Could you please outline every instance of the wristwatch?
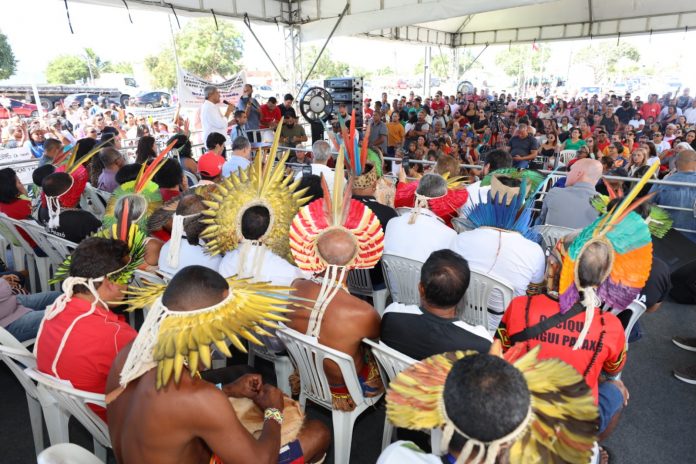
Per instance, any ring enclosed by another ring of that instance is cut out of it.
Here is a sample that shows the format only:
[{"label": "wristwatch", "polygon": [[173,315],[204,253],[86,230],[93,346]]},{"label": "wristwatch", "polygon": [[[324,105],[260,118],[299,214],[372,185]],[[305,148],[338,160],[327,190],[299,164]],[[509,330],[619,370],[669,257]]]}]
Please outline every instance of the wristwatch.
[{"label": "wristwatch", "polygon": [[264,412],[264,422],[268,420],[273,420],[277,422],[278,424],[282,426],[283,420],[284,419],[283,414],[279,409],[275,408],[267,408]]}]

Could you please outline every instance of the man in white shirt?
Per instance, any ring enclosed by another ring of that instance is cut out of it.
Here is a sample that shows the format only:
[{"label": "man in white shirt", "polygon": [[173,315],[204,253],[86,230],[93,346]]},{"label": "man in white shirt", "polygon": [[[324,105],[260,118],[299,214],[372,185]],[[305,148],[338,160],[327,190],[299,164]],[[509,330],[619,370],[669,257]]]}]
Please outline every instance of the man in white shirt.
[{"label": "man in white shirt", "polygon": [[425,262],[433,251],[449,248],[450,243],[456,236],[456,232],[447,226],[431,211],[427,209],[427,199],[443,197],[447,192],[447,182],[442,176],[435,174],[426,174],[420,180],[416,193],[416,205],[413,212],[391,219],[387,225],[384,242],[384,254],[395,255],[421,262]]},{"label": "man in white shirt", "polygon": [[216,132],[222,134],[227,134],[228,120],[229,116],[234,110],[234,105],[228,103],[224,116],[221,114],[217,105],[220,103],[221,98],[219,90],[214,86],[206,86],[204,89],[205,100],[200,109],[200,116],[203,133],[203,140],[206,140],[208,136],[211,132]]},{"label": "man in white shirt", "polygon": [[181,268],[192,265],[199,265],[217,271],[222,257],[208,255],[200,235],[207,226],[201,222],[203,211],[208,208],[203,204],[203,199],[198,195],[192,193],[181,196],[173,220],[171,239],[161,248],[158,263],[160,272],[170,275],[176,274]]},{"label": "man in white shirt", "polygon": [[[482,175],[484,176],[499,169],[512,167],[512,158],[508,151],[500,149],[496,149],[488,152],[485,157],[485,163]],[[467,186],[468,196],[467,202],[463,205],[459,212],[460,216],[464,216],[466,209],[474,206],[480,202],[486,203],[490,186],[480,187],[481,182],[480,180]]]},{"label": "man in white shirt", "polygon": [[246,170],[251,162],[251,145],[248,139],[244,136],[239,136],[233,140],[232,147],[232,153],[222,167],[222,173],[223,177],[229,177],[232,173],[237,173],[239,169]]},{"label": "man in white shirt", "polygon": [[[334,179],[334,171],[326,165],[331,155],[330,145],[327,141],[319,140],[312,145],[312,154],[313,162],[311,165],[312,170],[311,174],[319,176],[323,176],[331,193],[333,191]],[[299,178],[303,175],[301,170],[296,177]]]},{"label": "man in white shirt", "polygon": [[[545,256],[541,247],[536,243],[524,237],[519,229],[528,228],[530,220],[517,230],[507,230],[500,226],[508,222],[502,213],[517,216],[516,196],[508,206],[489,204],[480,204],[476,208],[497,208],[498,214],[478,215],[469,218],[477,228],[460,233],[450,244],[451,249],[466,259],[471,270],[488,276],[508,284],[514,289],[514,296],[524,295],[529,284],[542,282],[545,270]],[[515,190],[519,196],[520,180],[499,176],[494,176],[489,202],[493,199],[496,191],[501,201],[506,192],[508,199]],[[488,330],[495,331],[505,310],[502,295],[498,292],[493,292],[488,303]],[[478,217],[487,217],[482,223]]]},{"label": "man in white shirt", "polygon": [[691,125],[696,124],[696,99],[693,99],[691,106],[684,111],[683,113],[684,115],[687,119],[687,123]]},{"label": "man in white shirt", "polygon": [[627,123],[637,132],[642,132],[644,128],[645,124],[645,121],[642,116],[640,112],[636,111],[631,118],[631,120]]},{"label": "man in white shirt", "polygon": [[270,214],[267,208],[259,205],[250,207],[242,214],[241,223],[241,233],[244,238],[239,247],[225,254],[220,263],[218,271],[224,278],[236,275],[241,278],[251,278],[256,282],[268,282],[280,286],[290,286],[296,278],[308,278],[301,270],[273,252],[263,244],[259,244],[258,240],[265,235],[270,224]]}]

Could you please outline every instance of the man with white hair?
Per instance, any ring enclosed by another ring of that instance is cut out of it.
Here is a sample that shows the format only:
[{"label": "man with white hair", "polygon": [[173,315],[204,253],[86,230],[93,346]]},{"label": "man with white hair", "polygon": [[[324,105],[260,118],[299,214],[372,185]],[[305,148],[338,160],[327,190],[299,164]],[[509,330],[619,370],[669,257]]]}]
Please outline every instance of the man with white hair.
[{"label": "man with white hair", "polygon": [[[331,156],[331,152],[329,142],[322,140],[318,140],[312,146],[312,157],[313,161],[311,165],[312,170],[311,175],[323,176],[327,183],[330,192],[333,192],[334,176],[334,171],[326,165]],[[302,172],[301,170],[296,177],[302,177]]]},{"label": "man with white hair", "polygon": [[428,200],[443,197],[447,192],[447,182],[441,175],[428,173],[421,178],[416,193],[416,200],[413,212],[391,219],[386,227],[384,245],[384,254],[395,255],[421,262],[425,262],[433,251],[449,248],[450,244],[457,235],[455,231],[447,226],[429,209]]},{"label": "man with white hair", "polygon": [[582,159],[573,164],[568,174],[564,188],[554,187],[548,192],[544,199],[540,216],[540,223],[577,229],[587,226],[597,218],[598,212],[590,203],[591,198],[598,194],[595,188],[602,175],[602,165],[598,160]]},{"label": "man with white hair", "polygon": [[206,140],[210,133],[215,132],[222,134],[228,134],[228,118],[235,108],[233,104],[228,104],[224,116],[220,112],[217,106],[220,102],[221,98],[219,90],[215,86],[209,85],[204,88],[204,92],[205,100],[200,109],[200,115],[203,131],[203,140]]}]

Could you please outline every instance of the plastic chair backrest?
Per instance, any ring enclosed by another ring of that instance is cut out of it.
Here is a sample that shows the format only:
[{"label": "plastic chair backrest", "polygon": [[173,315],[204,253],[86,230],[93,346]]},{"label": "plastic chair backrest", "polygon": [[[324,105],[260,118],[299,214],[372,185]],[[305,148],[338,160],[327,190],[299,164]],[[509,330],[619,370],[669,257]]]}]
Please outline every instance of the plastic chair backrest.
[{"label": "plastic chair backrest", "polygon": [[87,183],[80,200],[81,208],[90,212],[100,219],[104,216],[108,202],[111,196],[111,193],[103,191],[96,188],[89,183]]},{"label": "plastic chair backrest", "polygon": [[420,304],[420,297],[418,289],[418,285],[420,280],[421,269],[424,263],[395,255],[384,254],[382,257],[382,264],[386,282],[393,301],[405,304]]},{"label": "plastic chair backrest", "polygon": [[328,381],[323,367],[325,359],[333,362],[339,367],[345,384],[354,402],[358,405],[364,397],[357,376],[353,359],[346,354],[320,344],[316,338],[307,336],[289,328],[284,327],[277,330],[276,334],[284,343],[288,352],[299,372],[302,391],[312,401],[328,409],[332,409],[332,397]]},{"label": "plastic chair backrest", "polygon": [[559,240],[567,235],[576,231],[576,229],[552,225],[538,225],[533,228],[543,237],[543,248],[545,251],[554,248]]},{"label": "plastic chair backrest", "polygon": [[577,154],[577,150],[562,150],[559,155],[559,161],[565,165],[566,165],[573,159],[575,158]]},{"label": "plastic chair backrest", "polygon": [[348,271],[347,284],[350,293],[353,293],[361,295],[373,295],[373,287],[368,269],[356,269]]},{"label": "plastic chair backrest", "polygon": [[417,362],[416,360],[407,356],[388,346],[381,342],[376,342],[369,339],[363,339],[364,343],[371,347],[372,353],[388,379],[390,383],[397,374],[404,370],[404,369]]},{"label": "plastic chair backrest", "polygon": [[159,284],[166,285],[168,281],[161,276],[154,273],[138,269],[134,274],[134,285],[142,288],[149,284]]},{"label": "plastic chair backrest", "polygon": [[461,233],[467,231],[473,230],[472,226],[467,222],[465,218],[461,217],[456,217],[452,219],[452,226],[457,233]]},{"label": "plastic chair backrest", "polygon": [[6,237],[14,246],[18,246],[22,248],[24,252],[30,255],[34,255],[34,250],[25,239],[18,232],[17,227],[21,227],[23,225],[21,221],[16,220],[9,217],[4,214],[0,213],[0,223],[4,226],[2,231],[3,235],[6,231],[9,235]]},{"label": "plastic chair backrest", "polygon": [[37,459],[37,464],[103,464],[101,460],[87,450],[73,443],[62,443],[51,446],[40,453]]},{"label": "plastic chair backrest", "polygon": [[396,210],[397,214],[401,216],[404,215],[411,213],[411,211],[414,209],[410,207],[397,207]]},{"label": "plastic chair backrest", "polygon": [[76,248],[78,244],[50,234],[44,227],[37,223],[27,220],[17,221],[23,229],[28,233],[41,249],[45,252],[52,264],[56,265],[60,265],[65,259]]},{"label": "plastic chair backrest", "polygon": [[4,214],[0,213],[0,233],[7,242],[11,245],[17,247],[23,247],[17,237],[16,229],[10,224],[5,221],[9,218]]},{"label": "plastic chair backrest", "polygon": [[13,373],[28,394],[35,399],[37,399],[36,386],[32,380],[28,377],[24,371],[25,367],[36,368],[36,358],[28,349],[11,334],[3,328],[0,327],[0,358],[8,367]]},{"label": "plastic chair backrest", "polygon": [[87,407],[87,404],[93,404],[98,406],[105,407],[105,395],[79,390],[74,388],[65,382],[47,374],[40,372],[34,368],[28,368],[24,371],[29,377],[38,383],[38,388],[40,392],[44,392],[49,395],[57,402],[60,407],[74,417],[89,431],[96,441],[106,447],[111,447],[108,428],[105,422],[95,414],[92,410]]},{"label": "plastic chair backrest", "polygon": [[183,171],[188,183],[188,186],[191,187],[197,184],[199,181],[195,174],[185,169]]},{"label": "plastic chair backrest", "polygon": [[471,270],[470,275],[470,283],[466,293],[462,300],[458,305],[458,310],[463,309],[462,319],[469,324],[474,325],[482,325],[488,329],[488,302],[492,293],[496,290],[502,294],[503,308],[507,308],[513,297],[514,289],[509,284]]},{"label": "plastic chair backrest", "polygon": [[633,300],[626,309],[622,310],[618,309],[610,309],[610,313],[617,315],[624,311],[631,311],[631,316],[625,328],[626,348],[628,351],[628,340],[631,332],[636,323],[641,316],[645,313],[647,309],[644,303],[637,300]]}]

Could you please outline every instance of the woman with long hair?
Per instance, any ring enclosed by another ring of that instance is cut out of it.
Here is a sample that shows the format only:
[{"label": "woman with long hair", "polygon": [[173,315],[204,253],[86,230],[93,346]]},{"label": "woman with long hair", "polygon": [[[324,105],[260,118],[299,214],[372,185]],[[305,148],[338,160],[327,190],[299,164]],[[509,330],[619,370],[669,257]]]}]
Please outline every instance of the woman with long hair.
[{"label": "woman with long hair", "polygon": [[647,160],[646,151],[641,148],[636,148],[630,158],[629,163],[627,170],[630,177],[635,177],[636,172],[642,167],[647,165]]},{"label": "woman with long hair", "polygon": [[544,167],[553,167],[557,155],[560,149],[557,136],[553,131],[548,131],[546,134],[546,140],[540,147],[539,153],[543,160]]},{"label": "woman with long hair", "polygon": [[469,103],[468,101],[467,107],[464,113],[464,115],[470,124],[472,125],[478,121],[479,120],[478,111],[474,102],[470,101]]},{"label": "woman with long hair", "polygon": [[153,159],[157,156],[156,143],[155,138],[151,136],[144,136],[139,139],[138,144],[136,150],[136,158],[135,163],[144,164]]},{"label": "woman with long hair", "polygon": [[564,141],[563,146],[564,150],[577,150],[581,147],[585,146],[586,142],[581,138],[581,130],[577,127],[573,127],[570,131],[570,137]]},{"label": "woman with long hair", "polygon": [[599,159],[603,156],[599,148],[595,142],[594,136],[591,136],[584,139],[586,143],[590,157],[590,158],[595,159]]}]

